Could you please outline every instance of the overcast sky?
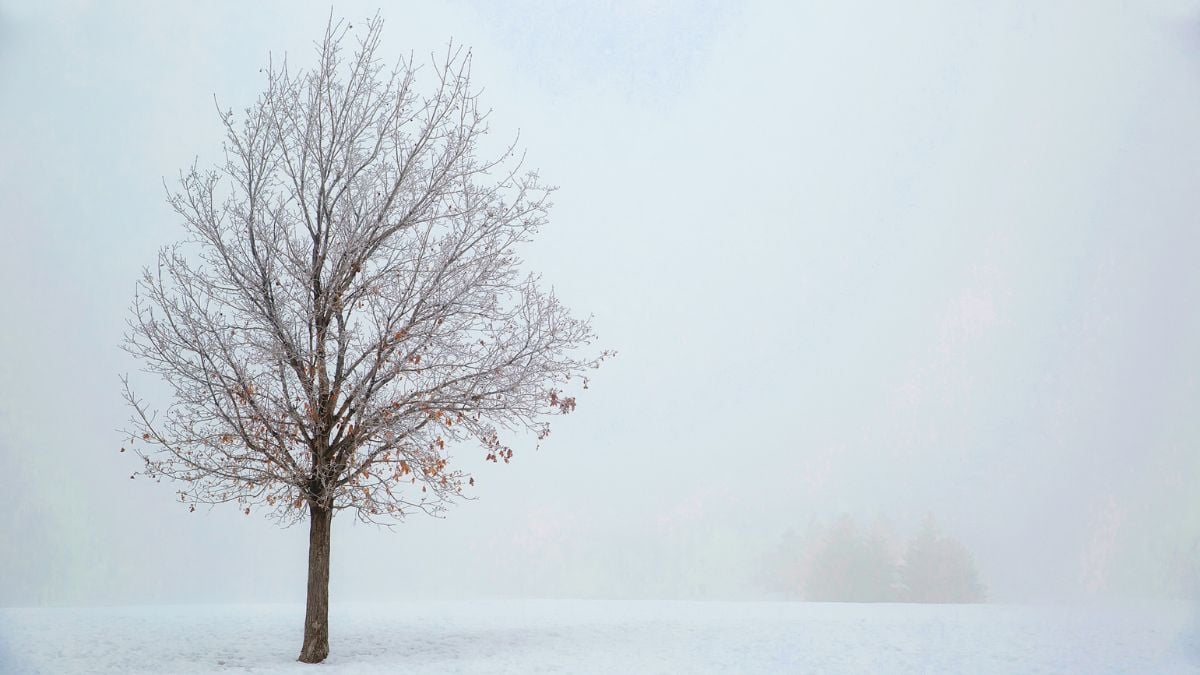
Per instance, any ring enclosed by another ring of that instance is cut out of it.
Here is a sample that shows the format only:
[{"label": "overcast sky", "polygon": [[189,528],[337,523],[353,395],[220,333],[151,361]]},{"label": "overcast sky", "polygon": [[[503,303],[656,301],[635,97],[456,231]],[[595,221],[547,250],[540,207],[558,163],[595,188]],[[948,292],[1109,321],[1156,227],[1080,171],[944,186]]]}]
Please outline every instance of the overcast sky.
[{"label": "overcast sky", "polygon": [[[1200,4],[1186,1],[722,3],[640,2],[393,3],[382,11],[387,53],[430,53],[451,39],[474,48],[474,73],[497,136],[516,134],[546,181],[560,186],[549,224],[525,259],[578,314],[593,314],[600,347],[620,350],[540,451],[520,451],[511,466],[483,464],[475,447],[454,450],[479,481],[478,500],[455,507],[445,520],[412,519],[389,532],[334,519],[334,598],[497,595],[742,597],[755,595],[762,562],[790,530],[846,512],[865,522],[886,517],[902,533],[927,512],[972,549],[993,598],[1014,601],[1151,593],[1167,584],[1168,561],[1200,548],[1200,380]],[[271,52],[307,66],[330,9],[325,3],[81,3],[0,3],[0,604],[300,600],[308,532],[224,508],[187,513],[170,485],[128,480],[137,457],[118,453],[124,420],[118,374],[153,387],[119,346],[138,271],[184,232],[164,201],[163,183],[193,161],[214,162],[221,137],[212,97],[235,110],[253,101]],[[375,13],[374,5],[337,2],[333,11],[354,21]]]}]

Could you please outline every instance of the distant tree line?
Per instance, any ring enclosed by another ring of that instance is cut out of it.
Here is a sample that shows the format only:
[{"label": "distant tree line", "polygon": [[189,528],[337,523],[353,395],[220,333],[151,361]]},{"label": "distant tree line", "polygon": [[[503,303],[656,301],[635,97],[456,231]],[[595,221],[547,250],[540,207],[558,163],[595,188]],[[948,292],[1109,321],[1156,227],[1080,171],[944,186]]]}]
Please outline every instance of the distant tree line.
[{"label": "distant tree line", "polygon": [[915,533],[901,544],[889,523],[880,521],[862,528],[849,515],[843,515],[827,526],[813,523],[804,534],[789,531],[769,568],[771,585],[786,596],[826,602],[976,603],[986,599],[971,553],[959,541],[941,531],[932,516],[926,517]]}]

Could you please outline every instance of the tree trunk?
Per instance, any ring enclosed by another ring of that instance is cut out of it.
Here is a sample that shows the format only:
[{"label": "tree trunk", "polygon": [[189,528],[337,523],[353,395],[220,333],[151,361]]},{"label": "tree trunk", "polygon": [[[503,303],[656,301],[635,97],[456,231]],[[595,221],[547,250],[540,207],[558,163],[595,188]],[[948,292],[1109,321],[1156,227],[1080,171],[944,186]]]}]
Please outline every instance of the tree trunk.
[{"label": "tree trunk", "polygon": [[319,663],[327,657],[329,651],[328,640],[328,604],[331,522],[333,513],[332,509],[312,506],[310,502],[310,533],[307,588],[307,603],[304,627],[304,641],[298,660],[307,663]]}]

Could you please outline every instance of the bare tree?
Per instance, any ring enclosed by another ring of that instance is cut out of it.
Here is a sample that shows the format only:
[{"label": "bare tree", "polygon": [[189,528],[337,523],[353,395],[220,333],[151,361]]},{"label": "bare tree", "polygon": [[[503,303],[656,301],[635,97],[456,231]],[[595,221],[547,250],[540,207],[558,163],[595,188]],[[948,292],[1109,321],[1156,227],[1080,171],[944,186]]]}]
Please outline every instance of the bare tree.
[{"label": "bare tree", "polygon": [[585,374],[608,355],[576,356],[593,339],[588,321],[575,319],[534,277],[521,274],[516,249],[546,222],[550,191],[509,147],[499,158],[480,159],[478,145],[488,126],[470,81],[471,54],[453,46],[427,66],[434,86],[423,94],[415,87],[419,69],[411,57],[389,67],[378,58],[382,22],[377,16],[355,35],[344,22],[329,22],[315,69],[297,72],[273,61],[266,70],[266,90],[242,115],[218,111],[225,130],[225,161],[210,171],[187,171],[167,198],[187,230],[187,240],[161,250],[138,284],[124,347],[170,386],[171,402],[158,411],[136,396],[125,379],[125,396],[133,411],[129,437],[144,462],[143,475],[180,480],[179,500],[188,505],[234,502],[247,513],[260,504],[284,524],[310,518],[307,602],[301,662],[321,662],[328,654],[328,588],[332,515],[347,508],[368,522],[392,522],[416,511],[437,515],[475,480],[450,466],[448,449],[455,443],[478,442],[488,460],[508,462],[513,452],[504,439],[506,433],[548,435],[548,415],[572,412],[576,402],[563,388],[588,385]]}]

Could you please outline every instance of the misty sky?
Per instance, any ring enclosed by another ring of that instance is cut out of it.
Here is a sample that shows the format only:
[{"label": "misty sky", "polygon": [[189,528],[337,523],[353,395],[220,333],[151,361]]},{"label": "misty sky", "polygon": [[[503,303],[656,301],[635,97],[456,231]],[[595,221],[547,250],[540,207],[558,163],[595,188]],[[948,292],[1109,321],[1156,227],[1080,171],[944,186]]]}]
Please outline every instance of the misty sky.
[{"label": "misty sky", "polygon": [[[559,186],[550,222],[524,257],[578,314],[593,314],[600,347],[619,350],[540,451],[519,448],[511,466],[485,464],[477,447],[458,447],[453,455],[476,474],[478,500],[461,504],[444,520],[413,518],[389,532],[334,518],[333,598],[508,595],[753,597],[762,562],[789,531],[848,512],[864,522],[886,518],[903,533],[928,512],[974,551],[983,580],[998,601],[1157,593],[1172,559],[1200,542],[1200,263],[1200,3],[1183,1],[734,3],[661,1],[622,3],[397,3],[382,10],[387,53],[429,54],[452,39],[470,47],[497,143],[517,133],[543,178]],[[0,3],[0,604],[299,600],[303,596],[306,532],[223,507],[188,514],[170,485],[128,480],[138,458],[118,452],[125,419],[118,374],[159,392],[119,346],[139,269],[184,232],[164,200],[163,184],[193,162],[214,163],[222,136],[212,100],[239,110],[259,92],[270,52],[308,66],[330,10],[325,3],[80,3]],[[376,5],[337,2],[334,12],[355,21],[374,13]]]}]

